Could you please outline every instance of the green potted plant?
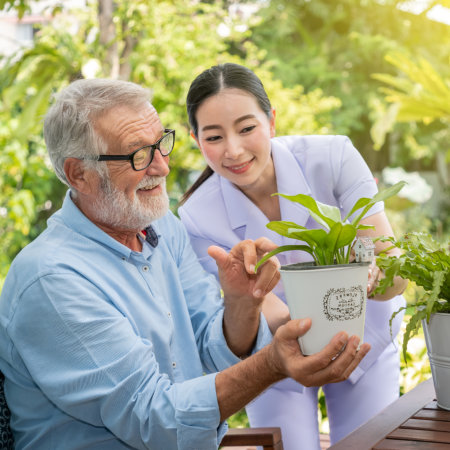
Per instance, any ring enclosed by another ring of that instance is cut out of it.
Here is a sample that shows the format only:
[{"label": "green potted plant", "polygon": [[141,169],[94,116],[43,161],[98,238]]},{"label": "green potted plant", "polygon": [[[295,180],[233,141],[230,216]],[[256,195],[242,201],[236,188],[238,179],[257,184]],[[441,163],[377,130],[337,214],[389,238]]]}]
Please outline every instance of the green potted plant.
[{"label": "green potted plant", "polygon": [[[406,361],[406,353],[409,340],[418,332],[422,323],[437,399],[438,405],[450,411],[450,264],[449,243],[441,245],[428,234],[412,232],[408,233],[398,240],[391,238],[382,238],[381,240],[390,242],[405,252],[399,257],[393,258],[381,253],[377,258],[377,264],[385,273],[385,278],[381,280],[375,292],[382,292],[393,283],[393,278],[397,275],[414,282],[419,288],[419,300],[412,307],[412,314],[408,321],[403,339],[403,355]],[[400,312],[403,308],[393,314],[392,320]]]},{"label": "green potted plant", "polygon": [[284,198],[300,204],[307,209],[312,217],[322,228],[308,229],[293,222],[283,221],[270,221],[266,226],[279,234],[302,242],[303,243],[281,246],[264,256],[258,263],[255,270],[270,257],[285,251],[300,250],[308,253],[312,256],[313,262],[284,265],[280,268],[281,276],[290,313],[292,318],[308,317],[312,318],[312,326],[308,333],[299,340],[303,354],[311,354],[321,350],[337,332],[343,330],[359,336],[363,340],[368,272],[369,262],[350,262],[351,248],[358,231],[375,227],[368,225],[364,225],[359,222],[375,204],[397,194],[406,183],[400,182],[380,192],[372,198],[359,198],[346,217],[342,218],[340,210],[334,206],[324,204],[307,195],[301,194],[292,196],[276,193]]}]

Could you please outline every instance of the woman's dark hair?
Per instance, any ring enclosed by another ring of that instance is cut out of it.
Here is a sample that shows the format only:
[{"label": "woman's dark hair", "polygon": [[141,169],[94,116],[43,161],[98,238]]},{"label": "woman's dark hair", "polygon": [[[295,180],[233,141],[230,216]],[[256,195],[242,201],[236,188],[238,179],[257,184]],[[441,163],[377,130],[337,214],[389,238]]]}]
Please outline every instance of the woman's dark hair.
[{"label": "woman's dark hair", "polygon": [[[272,117],[272,109],[271,104],[263,85],[261,81],[254,72],[243,66],[232,63],[226,63],[211,67],[203,72],[195,78],[190,87],[187,96],[187,111],[190,125],[195,136],[198,137],[198,123],[196,117],[197,110],[206,99],[217,94],[224,89],[229,88],[236,88],[247,92],[253,95],[264,113],[270,118]],[[200,176],[181,198],[180,205],[184,203],[202,183],[214,173],[208,165]]]}]

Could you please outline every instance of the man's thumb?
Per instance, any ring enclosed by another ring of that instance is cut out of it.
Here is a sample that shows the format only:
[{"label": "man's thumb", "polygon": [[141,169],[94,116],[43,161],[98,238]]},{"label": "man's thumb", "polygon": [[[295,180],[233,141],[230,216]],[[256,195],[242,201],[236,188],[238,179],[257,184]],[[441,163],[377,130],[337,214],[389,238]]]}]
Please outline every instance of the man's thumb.
[{"label": "man's thumb", "polygon": [[310,328],[312,323],[310,318],[306,318],[304,319],[300,319],[292,320],[288,322],[283,326],[279,328],[279,336],[283,339],[289,340],[298,338],[304,335]]},{"label": "man's thumb", "polygon": [[228,253],[222,248],[214,245],[208,248],[208,254],[215,260],[218,267],[221,268],[226,262],[228,257]]}]

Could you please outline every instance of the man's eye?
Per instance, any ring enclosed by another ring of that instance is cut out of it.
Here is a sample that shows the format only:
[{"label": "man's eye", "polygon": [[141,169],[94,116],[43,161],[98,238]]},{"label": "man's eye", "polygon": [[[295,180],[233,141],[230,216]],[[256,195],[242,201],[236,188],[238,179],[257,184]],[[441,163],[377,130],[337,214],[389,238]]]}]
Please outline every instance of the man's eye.
[{"label": "man's eye", "polygon": [[141,163],[146,159],[148,154],[148,150],[143,150],[145,149],[138,151],[134,156],[134,162],[137,163]]}]

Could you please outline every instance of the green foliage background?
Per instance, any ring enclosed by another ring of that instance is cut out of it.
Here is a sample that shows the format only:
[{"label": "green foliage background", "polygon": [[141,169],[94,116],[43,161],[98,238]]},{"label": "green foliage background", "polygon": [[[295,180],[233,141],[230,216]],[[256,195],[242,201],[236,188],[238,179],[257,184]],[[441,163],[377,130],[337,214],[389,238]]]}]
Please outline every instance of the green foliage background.
[{"label": "green foliage background", "polygon": [[[49,165],[42,137],[42,119],[51,101],[51,95],[76,78],[88,76],[125,78],[149,87],[153,92],[153,102],[164,124],[177,130],[176,150],[173,155],[168,183],[173,208],[204,163],[190,136],[185,109],[185,97],[191,80],[204,69],[221,62],[232,61],[246,65],[260,76],[277,111],[277,134],[333,133],[349,135],[374,172],[388,165],[401,165],[408,168],[440,169],[446,174],[449,159],[448,94],[449,89],[448,74],[450,26],[397,9],[398,0],[344,0],[338,3],[324,0],[306,1],[266,1],[248,18],[230,11],[245,7],[248,2],[183,1],[99,0],[87,2],[86,8],[66,11],[62,3],[45,10],[49,22],[36,30],[34,46],[0,61],[0,158],[2,175],[0,179],[0,244],[3,251],[0,257],[0,281],[6,275],[10,262],[17,252],[45,228],[46,218],[60,206],[65,189],[56,179]],[[0,8],[26,14],[29,2],[22,0],[0,0]],[[432,92],[444,108],[433,103],[421,117],[424,101],[430,100],[427,90],[431,85],[440,87]],[[431,81],[420,88],[425,76],[417,78],[413,54],[422,57],[417,64],[425,74],[431,74]],[[422,93],[416,105],[398,106],[418,90]],[[112,14],[106,18],[99,13],[109,7]],[[442,189],[447,189],[448,177],[442,181]],[[218,32],[226,26],[226,33]]]},{"label": "green foliage background", "polygon": [[[185,98],[190,82],[203,70],[217,63],[232,61],[246,65],[260,76],[277,111],[277,134],[346,134],[351,138],[373,171],[378,172],[387,166],[401,166],[409,170],[430,170],[438,174],[441,203],[434,216],[427,216],[411,202],[399,212],[397,204],[388,213],[397,234],[411,230],[430,231],[441,240],[448,236],[449,182],[450,26],[429,19],[425,13],[436,5],[450,6],[450,0],[429,0],[427,9],[418,15],[398,8],[405,2],[398,0],[267,0],[263,1],[165,0],[87,0],[85,8],[67,10],[62,2],[44,11],[48,18],[46,24],[36,29],[34,46],[23,49],[10,58],[0,57],[0,288],[14,255],[45,228],[47,219],[60,205],[66,189],[56,178],[49,164],[42,135],[42,120],[54,94],[73,80],[82,77],[118,77],[142,84],[153,91],[153,102],[165,126],[177,129],[177,140],[168,181],[172,209],[176,210],[177,200],[205,165],[190,136],[185,109]],[[21,16],[29,12],[30,2],[26,0],[0,0],[0,11],[15,11]],[[260,5],[248,18],[243,12],[247,5]],[[241,413],[237,420],[246,423]]]}]

